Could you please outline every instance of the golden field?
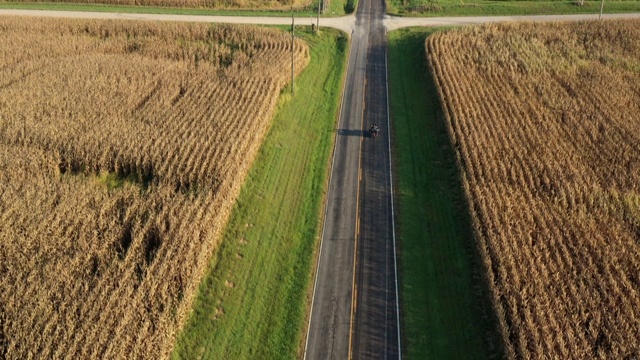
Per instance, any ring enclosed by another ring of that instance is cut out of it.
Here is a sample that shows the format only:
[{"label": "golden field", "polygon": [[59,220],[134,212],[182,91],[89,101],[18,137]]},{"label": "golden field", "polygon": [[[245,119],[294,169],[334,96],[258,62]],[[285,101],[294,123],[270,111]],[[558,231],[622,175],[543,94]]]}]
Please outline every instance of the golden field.
[{"label": "golden field", "polygon": [[[280,93],[290,78],[291,36],[275,29],[185,24],[0,18],[0,289],[0,357],[12,359],[167,358],[171,352],[177,332],[186,320],[194,295],[211,257],[218,247],[220,233],[268,128]],[[295,40],[295,66],[298,72],[309,62],[308,48],[302,40]]]},{"label": "golden field", "polygon": [[[49,0],[45,3],[56,3],[67,4],[71,3],[97,5],[138,6],[169,7],[182,8],[210,9],[215,10],[276,10],[289,11],[293,8],[297,10],[305,8],[313,3],[308,0]],[[43,2],[40,0],[20,0],[17,2],[28,3],[34,3]]]},{"label": "golden field", "polygon": [[508,24],[456,29],[429,37],[426,42],[426,53],[436,82],[452,142],[456,151],[480,254],[483,260],[509,358],[540,359],[637,359],[640,355],[640,21],[604,21],[555,24]]}]

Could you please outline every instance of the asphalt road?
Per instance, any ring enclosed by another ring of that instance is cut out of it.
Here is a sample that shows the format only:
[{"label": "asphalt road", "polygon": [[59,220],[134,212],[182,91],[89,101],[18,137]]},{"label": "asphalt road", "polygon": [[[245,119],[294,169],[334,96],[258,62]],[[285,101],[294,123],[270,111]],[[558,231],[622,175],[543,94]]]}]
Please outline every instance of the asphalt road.
[{"label": "asphalt road", "polygon": [[355,307],[354,326],[352,330],[352,354],[354,359],[399,359],[399,324],[398,320],[396,274],[393,228],[390,141],[390,132],[388,117],[386,46],[386,31],[383,23],[384,9],[384,0],[365,0],[361,3],[362,16],[368,17],[368,42],[365,95],[365,127],[372,123],[378,124],[382,131],[376,139],[364,138],[361,156],[362,174],[359,205],[360,219],[360,232],[358,240],[355,284],[357,293]]},{"label": "asphalt road", "polygon": [[360,176],[360,156],[363,137],[365,78],[367,67],[368,35],[365,27],[369,20],[358,11],[356,26],[352,33],[350,54],[333,159],[320,254],[305,353],[305,359],[347,359],[351,349],[351,331],[353,318],[354,292],[353,293],[355,252],[358,236],[358,200]]},{"label": "asphalt road", "polygon": [[[384,0],[360,0],[352,35],[351,53],[334,158],[323,238],[305,355],[306,359],[393,359],[399,356],[396,281],[394,255],[391,191],[386,73],[386,37],[384,25]],[[382,133],[375,139],[370,138],[367,130],[370,123],[378,123]]]}]

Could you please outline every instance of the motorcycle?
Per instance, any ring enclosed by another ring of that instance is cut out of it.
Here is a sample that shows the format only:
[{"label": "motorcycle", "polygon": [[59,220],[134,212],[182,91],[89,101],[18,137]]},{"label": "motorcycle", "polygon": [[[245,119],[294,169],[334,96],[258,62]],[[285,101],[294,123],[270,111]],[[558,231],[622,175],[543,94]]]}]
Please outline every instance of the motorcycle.
[{"label": "motorcycle", "polygon": [[370,137],[373,138],[377,137],[379,133],[379,128],[377,126],[375,127],[372,126],[370,129]]}]

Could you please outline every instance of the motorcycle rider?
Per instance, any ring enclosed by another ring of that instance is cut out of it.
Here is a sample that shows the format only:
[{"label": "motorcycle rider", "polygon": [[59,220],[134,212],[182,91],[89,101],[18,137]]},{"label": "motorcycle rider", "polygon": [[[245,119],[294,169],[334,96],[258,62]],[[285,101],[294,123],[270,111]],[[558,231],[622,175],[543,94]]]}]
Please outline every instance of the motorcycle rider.
[{"label": "motorcycle rider", "polygon": [[371,134],[376,133],[376,136],[379,131],[379,128],[377,124],[376,123],[372,123],[370,126],[370,130]]}]

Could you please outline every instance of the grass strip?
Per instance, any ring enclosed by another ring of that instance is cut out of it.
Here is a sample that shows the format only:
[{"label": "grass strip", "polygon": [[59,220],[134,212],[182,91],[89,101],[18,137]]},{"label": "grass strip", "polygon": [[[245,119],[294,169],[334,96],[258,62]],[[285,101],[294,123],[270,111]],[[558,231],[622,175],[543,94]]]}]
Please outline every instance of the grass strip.
[{"label": "grass strip", "polygon": [[413,28],[390,32],[388,43],[391,116],[393,120],[395,165],[394,170],[397,181],[398,233],[401,250],[401,300],[403,320],[404,354],[406,359],[488,359],[502,357],[502,340],[499,334],[475,244],[471,224],[454,154],[440,106],[435,86],[428,69],[425,54],[425,38],[437,30],[426,28]]},{"label": "grass strip", "polygon": [[311,62],[295,81],[295,96],[283,91],[273,125],[247,178],[225,231],[221,247],[211,261],[210,270],[201,284],[192,315],[179,337],[173,355],[174,359],[292,359],[299,356],[305,333],[313,266],[318,250],[322,209],[328,175],[327,169],[334,142],[334,134],[348,49],[348,40],[344,34],[334,30],[324,29],[318,37],[307,31],[295,30],[311,47]]},{"label": "grass strip", "polygon": [[[455,0],[387,0],[387,10],[389,14],[400,16],[423,17],[468,16],[545,15],[568,14],[599,14],[601,1],[597,0],[584,1],[584,5],[578,5],[578,1],[574,0],[477,0],[470,1]],[[604,7],[604,13],[628,13],[640,11],[640,0],[617,0],[615,1],[606,1]]]},{"label": "grass strip", "polygon": [[[288,9],[277,10],[263,9],[223,9],[189,8],[146,6],[112,5],[108,4],[98,4],[94,3],[90,4],[55,2],[56,3],[40,2],[4,2],[0,1],[0,9],[40,10],[63,11],[102,12],[154,14],[163,14],[223,16],[260,16],[277,17],[290,16],[292,12]],[[354,0],[331,0],[329,8],[321,17],[332,17],[346,15],[345,11],[351,9]],[[317,2],[314,1],[307,7],[295,10],[294,13],[296,17],[310,17],[312,18],[317,16]]]}]

